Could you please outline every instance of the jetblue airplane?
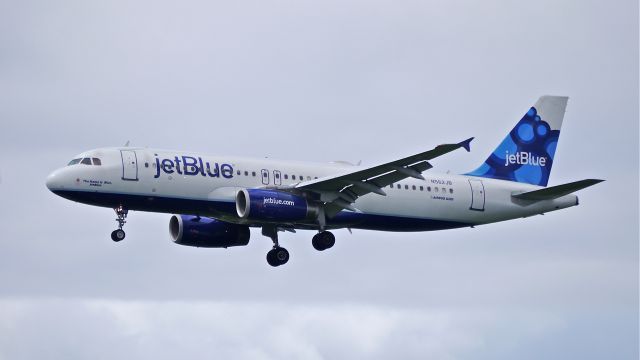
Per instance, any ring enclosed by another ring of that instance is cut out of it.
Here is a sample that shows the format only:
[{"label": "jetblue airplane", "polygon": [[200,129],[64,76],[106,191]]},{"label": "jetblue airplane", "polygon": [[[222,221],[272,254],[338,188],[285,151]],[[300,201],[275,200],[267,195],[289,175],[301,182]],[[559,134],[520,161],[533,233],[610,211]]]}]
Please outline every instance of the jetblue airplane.
[{"label": "jetblue airplane", "polygon": [[75,156],[66,166],[56,170],[47,177],[46,186],[57,195],[80,203],[116,209],[118,228],[110,235],[115,242],[125,239],[124,227],[129,210],[174,213],[169,222],[170,236],[175,243],[188,246],[219,248],[248,245],[251,227],[259,227],[273,242],[273,248],[267,254],[267,262],[272,266],[281,266],[289,260],[289,252],[278,244],[278,232],[300,229],[317,231],[311,242],[315,249],[322,251],[334,246],[335,236],[328,230],[344,228],[402,232],[442,230],[467,227],[531,216],[578,205],[578,197],[572,193],[603,181],[590,179],[547,187],[568,97],[542,96],[526,113],[483,164],[475,170],[461,175],[431,173],[431,160],[461,148],[470,151],[471,138],[458,143],[439,145],[430,150],[385,163],[367,167],[338,162],[324,164],[199,154],[188,152],[129,147],[94,149]]}]

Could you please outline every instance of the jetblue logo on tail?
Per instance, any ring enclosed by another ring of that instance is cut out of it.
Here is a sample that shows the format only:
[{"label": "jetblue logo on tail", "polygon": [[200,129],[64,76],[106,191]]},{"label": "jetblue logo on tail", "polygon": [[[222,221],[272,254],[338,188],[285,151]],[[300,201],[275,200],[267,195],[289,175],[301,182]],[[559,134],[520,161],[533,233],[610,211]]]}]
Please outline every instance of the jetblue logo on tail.
[{"label": "jetblue logo on tail", "polygon": [[547,157],[542,156],[537,156],[530,152],[519,152],[515,154],[509,154],[509,151],[506,151],[505,162],[505,167],[513,164],[524,165],[542,166],[546,166]]},{"label": "jetblue logo on tail", "polygon": [[[465,175],[469,175],[520,182],[543,186],[547,185],[559,136],[560,129],[552,129],[549,123],[542,119],[536,107],[532,107],[509,133],[502,142],[479,168]],[[562,116],[565,108],[562,108]]]}]

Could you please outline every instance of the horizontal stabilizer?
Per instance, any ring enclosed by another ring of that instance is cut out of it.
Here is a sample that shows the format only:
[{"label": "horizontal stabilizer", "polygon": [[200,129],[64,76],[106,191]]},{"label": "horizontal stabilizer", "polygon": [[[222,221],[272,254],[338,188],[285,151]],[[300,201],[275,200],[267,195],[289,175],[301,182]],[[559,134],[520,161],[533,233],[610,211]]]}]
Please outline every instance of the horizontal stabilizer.
[{"label": "horizontal stabilizer", "polygon": [[550,187],[538,190],[522,193],[513,194],[512,197],[518,199],[536,201],[549,200],[561,197],[570,194],[574,192],[594,185],[604,181],[605,180],[591,179],[582,180],[574,182]]}]

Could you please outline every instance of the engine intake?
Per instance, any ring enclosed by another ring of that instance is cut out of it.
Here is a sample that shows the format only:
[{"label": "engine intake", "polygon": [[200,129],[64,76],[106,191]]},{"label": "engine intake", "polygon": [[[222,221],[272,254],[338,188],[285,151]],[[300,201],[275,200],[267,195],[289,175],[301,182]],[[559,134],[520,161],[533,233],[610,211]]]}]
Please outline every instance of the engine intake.
[{"label": "engine intake", "polygon": [[255,189],[242,189],[236,193],[236,206],[237,214],[240,218],[261,221],[299,221],[316,217],[318,213],[318,207],[308,203],[307,199],[301,196],[275,190]]},{"label": "engine intake", "polygon": [[185,215],[175,215],[170,218],[169,229],[171,238],[176,244],[188,246],[211,248],[225,248],[235,246],[246,246],[250,238],[250,231],[248,226],[229,223],[210,218],[200,217]]}]

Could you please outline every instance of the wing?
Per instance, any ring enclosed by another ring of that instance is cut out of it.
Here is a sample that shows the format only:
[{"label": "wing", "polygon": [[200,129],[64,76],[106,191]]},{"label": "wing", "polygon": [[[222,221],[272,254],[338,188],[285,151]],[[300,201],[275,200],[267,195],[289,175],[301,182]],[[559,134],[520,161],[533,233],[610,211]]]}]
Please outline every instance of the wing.
[{"label": "wing", "polygon": [[327,216],[331,217],[341,210],[346,209],[357,211],[352,205],[358,197],[371,193],[375,193],[383,196],[387,195],[382,189],[391,184],[410,177],[424,179],[421,174],[433,166],[427,161],[461,148],[470,151],[470,143],[474,138],[470,138],[457,144],[447,144],[439,145],[433,149],[397,160],[347,173],[335,175],[309,181],[302,182],[295,186],[297,190],[316,193],[325,204],[325,212]]}]

